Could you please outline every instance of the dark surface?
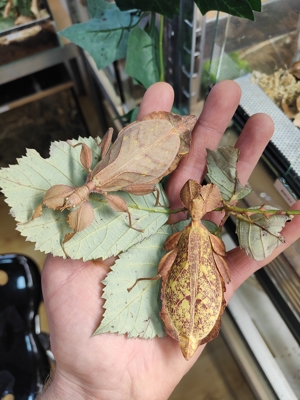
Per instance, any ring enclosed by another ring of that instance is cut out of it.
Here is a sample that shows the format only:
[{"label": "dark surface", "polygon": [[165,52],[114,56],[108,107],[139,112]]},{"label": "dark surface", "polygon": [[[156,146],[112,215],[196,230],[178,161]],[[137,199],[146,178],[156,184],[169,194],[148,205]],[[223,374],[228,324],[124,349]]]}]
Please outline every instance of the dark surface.
[{"label": "dark surface", "polygon": [[14,395],[14,400],[33,400],[36,394],[42,387],[50,370],[50,368],[46,354],[35,331],[35,320],[42,295],[40,275],[38,268],[32,260],[25,256],[13,254],[9,254],[0,256],[0,270],[7,274],[8,280],[6,284],[0,286],[0,399],[9,393]]},{"label": "dark surface", "polygon": [[[26,149],[35,149],[41,156],[45,158],[49,157],[49,150],[51,142],[59,140],[66,140],[83,136],[88,136],[88,130],[72,89],[70,88],[19,107],[0,114],[0,124],[2,128],[0,135],[0,167],[8,167],[9,165],[16,164],[16,159],[26,155]],[[44,82],[40,79],[35,81],[42,86]],[[25,78],[29,80],[30,76]]]}]

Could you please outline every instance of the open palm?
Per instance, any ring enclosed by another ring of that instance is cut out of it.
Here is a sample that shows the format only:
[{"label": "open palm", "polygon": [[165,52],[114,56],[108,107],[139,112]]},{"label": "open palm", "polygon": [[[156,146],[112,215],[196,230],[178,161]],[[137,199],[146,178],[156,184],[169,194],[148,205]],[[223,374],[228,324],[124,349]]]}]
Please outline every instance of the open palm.
[{"label": "open palm", "polygon": [[[103,310],[102,287],[101,283],[115,259],[87,262],[68,260],[48,256],[42,274],[43,293],[49,323],[51,347],[56,360],[56,370],[51,382],[41,397],[43,399],[89,399],[110,400],[143,399],[160,400],[167,399],[184,374],[188,371],[197,359],[204,346],[201,346],[191,360],[187,361],[183,358],[177,342],[169,337],[151,340],[135,339],[127,339],[125,335],[107,334],[90,337],[100,323]],[[215,86],[208,97],[203,111],[193,131],[192,147],[189,155],[182,160],[176,171],[170,177],[166,191],[172,207],[177,208],[182,206],[179,199],[180,189],[188,179],[194,179],[200,182],[205,174],[206,162],[206,148],[215,149],[231,119],[240,99],[240,89],[233,81],[223,81]],[[259,114],[250,118],[238,140],[237,146],[241,152],[238,167],[240,181],[245,184],[273,132],[273,123],[267,115]],[[231,296],[235,289],[250,275],[273,258],[300,236],[300,218],[295,217],[283,233],[287,242],[276,250],[269,259],[259,263],[247,257],[244,251],[238,248],[229,252],[227,260],[233,280],[227,288],[227,301]],[[148,89],[141,105],[138,119],[153,111],[170,111],[173,101],[173,90],[167,83],[158,83]],[[299,209],[300,201],[293,206]]]}]

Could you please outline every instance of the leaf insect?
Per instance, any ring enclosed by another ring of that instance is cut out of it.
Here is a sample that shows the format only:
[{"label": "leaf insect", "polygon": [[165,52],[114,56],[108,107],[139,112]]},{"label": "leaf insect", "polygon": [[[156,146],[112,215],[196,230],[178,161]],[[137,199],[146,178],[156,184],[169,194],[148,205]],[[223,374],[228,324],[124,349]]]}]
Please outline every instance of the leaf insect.
[{"label": "leaf insect", "polygon": [[[103,195],[112,209],[119,212],[127,212],[129,219],[129,224],[131,228],[141,231],[133,226],[130,212],[125,200],[120,196],[108,193],[121,190],[136,195],[143,195],[158,191],[155,186],[162,178],[174,170],[183,156],[188,153],[191,139],[191,132],[197,120],[193,115],[181,116],[168,112],[153,112],[146,116],[140,121],[136,121],[121,130],[115,142],[111,145],[113,129],[109,129],[99,146],[101,150],[101,159],[91,171],[92,153],[90,148],[83,143],[76,144],[82,146],[80,161],[88,173],[85,184],[76,188],[71,186],[58,184],[51,187],[45,194],[42,203],[35,209],[32,220],[42,215],[42,207],[45,206],[54,210],[72,210],[68,216],[68,223],[73,232],[66,234],[63,240],[63,244],[72,238],[76,233],[85,229],[94,221],[94,211],[88,199],[90,193],[97,193]],[[156,204],[158,206],[158,194]]]},{"label": "leaf insect", "polygon": [[188,180],[181,190],[180,197],[184,205],[190,213],[191,223],[181,231],[169,236],[163,248],[168,251],[158,264],[158,275],[153,278],[139,278],[128,291],[132,290],[139,280],[162,278],[162,286],[161,293],[162,307],[160,314],[165,326],[166,333],[179,342],[182,353],[186,360],[190,359],[200,345],[209,342],[218,335],[221,323],[220,318],[226,306],[224,295],[226,289],[225,284],[230,282],[230,273],[225,259],[226,251],[222,240],[208,231],[200,221],[203,216],[217,207],[222,200],[218,187],[214,184],[209,184],[202,186],[194,180]]}]

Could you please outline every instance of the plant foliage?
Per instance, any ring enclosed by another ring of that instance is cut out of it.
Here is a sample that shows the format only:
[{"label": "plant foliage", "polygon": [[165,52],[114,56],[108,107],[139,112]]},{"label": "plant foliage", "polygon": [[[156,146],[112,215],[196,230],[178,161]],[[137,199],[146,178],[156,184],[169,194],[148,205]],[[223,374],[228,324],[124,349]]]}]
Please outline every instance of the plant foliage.
[{"label": "plant foliage", "polygon": [[[152,0],[147,2],[140,0],[116,0],[116,3],[109,3],[104,0],[87,0],[88,6],[91,18],[88,22],[76,24],[59,33],[81,47],[89,53],[94,59],[98,68],[103,69],[113,62],[122,58],[126,58],[126,66],[125,70],[136,82],[142,84],[146,89],[153,83],[164,79],[162,41],[158,32],[153,23],[155,18],[154,13],[160,14],[161,18],[172,18],[180,13],[180,0]],[[194,0],[203,15],[212,10],[221,11],[239,17],[254,20],[253,11],[261,11],[261,0]],[[164,28],[161,23],[160,30]]]},{"label": "plant foliage", "polygon": [[[160,186],[160,206],[155,206],[156,198],[154,194],[143,196],[135,196],[119,191],[118,194],[126,200],[135,226],[142,228],[143,233],[129,227],[126,213],[113,211],[101,194],[91,194],[89,200],[95,212],[95,220],[89,227],[79,232],[65,244],[65,250],[71,258],[87,260],[119,255],[118,259],[104,282],[105,315],[95,333],[112,332],[125,333],[133,337],[153,338],[164,334],[162,323],[159,316],[160,304],[160,280],[146,280],[138,283],[132,292],[126,291],[139,278],[156,276],[159,262],[164,253],[164,242],[170,234],[187,226],[189,221],[180,222],[174,227],[166,225],[168,217],[168,200]],[[28,240],[36,242],[36,249],[64,257],[62,242],[65,234],[70,230],[67,223],[67,213],[45,208],[39,218],[31,220],[33,212],[41,202],[46,191],[52,186],[59,183],[76,187],[83,185],[88,173],[83,167],[80,160],[81,146],[73,147],[67,142],[55,142],[51,144],[50,157],[44,160],[35,150],[27,150],[27,155],[18,160],[18,164],[0,170],[0,184],[11,208],[11,213],[19,223],[17,228]],[[270,255],[273,250],[285,240],[280,233],[286,221],[292,218],[291,212],[273,209],[267,206],[248,209],[242,209],[235,206],[236,201],[246,195],[250,191],[240,184],[236,171],[236,165],[238,161],[238,150],[228,147],[208,152],[209,176],[213,183],[219,187],[223,204],[214,210],[225,211],[225,218],[231,215],[237,220],[237,232],[240,244],[250,256],[259,261]],[[92,169],[99,160],[99,148],[94,138],[80,138],[72,140],[71,144],[84,143],[91,148],[93,156]],[[208,231],[214,248],[221,240],[213,235],[219,235],[221,228],[209,221],[201,221]],[[208,204],[202,194],[203,210],[211,209],[212,196],[207,197]],[[190,198],[197,194],[197,183],[190,186]],[[201,189],[201,193],[206,193],[208,189]],[[219,262],[217,268],[223,268]]]},{"label": "plant foliage", "polygon": [[[71,231],[67,223],[67,211],[54,211],[48,208],[44,208],[43,213],[39,218],[31,220],[34,211],[41,202],[47,190],[56,183],[77,187],[84,184],[87,174],[80,162],[80,146],[74,148],[66,142],[54,142],[51,146],[49,159],[44,159],[34,150],[28,150],[26,156],[18,160],[18,164],[0,170],[0,183],[7,198],[7,202],[11,208],[11,213],[19,223],[17,228],[28,240],[36,243],[36,249],[58,256],[65,256],[62,241],[65,234]],[[140,232],[130,228],[128,223],[127,214],[113,211],[106,202],[103,196],[96,194],[90,196],[90,201],[95,213],[95,219],[91,226],[82,232],[78,232],[65,246],[66,253],[72,258],[85,260],[110,257],[126,250],[134,244],[155,233],[168,220],[168,213],[154,212],[156,198],[154,194],[143,196],[136,196],[121,192],[117,193],[127,201],[135,226],[145,230]],[[70,142],[74,145],[79,142],[87,144],[93,151],[94,157],[93,167],[97,163],[99,156],[99,149],[94,138],[79,138]],[[168,207],[168,201],[162,190],[159,203],[163,206]],[[149,212],[152,208],[153,212]]]}]

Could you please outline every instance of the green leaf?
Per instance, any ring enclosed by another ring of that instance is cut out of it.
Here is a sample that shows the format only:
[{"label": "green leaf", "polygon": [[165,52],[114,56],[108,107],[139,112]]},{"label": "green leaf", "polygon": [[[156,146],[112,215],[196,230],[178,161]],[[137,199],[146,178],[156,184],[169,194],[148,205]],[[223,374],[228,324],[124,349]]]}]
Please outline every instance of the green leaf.
[{"label": "green leaf", "polygon": [[213,151],[207,149],[207,153],[208,171],[207,175],[210,181],[218,186],[223,199],[228,202],[233,203],[247,196],[252,190],[243,186],[239,181],[237,175],[237,165],[239,154],[239,150],[231,146],[226,146]]},{"label": "green leaf", "polygon": [[137,106],[125,114],[122,115],[116,118],[121,120],[125,123],[130,123],[135,121],[139,110],[139,106]]},{"label": "green leaf", "polygon": [[138,26],[137,26],[131,30],[128,41],[128,45],[125,72],[139,82],[146,88],[147,88],[159,80],[159,69],[156,54],[156,47],[158,39],[158,30],[155,28],[156,35],[151,36],[145,31]]},{"label": "green leaf", "polygon": [[173,106],[171,110],[171,112],[172,112],[179,115],[185,115],[182,110],[178,109],[177,107]]},{"label": "green leaf", "polygon": [[[254,20],[254,16],[252,11],[261,11],[261,0],[194,0],[195,3],[203,14],[204,14],[211,10],[216,10],[225,12],[231,15]],[[121,10],[138,9],[145,11],[151,11],[156,12],[172,19],[175,15],[179,15],[180,7],[180,0],[178,0],[171,2],[167,0],[154,0],[146,2],[142,0],[116,0],[117,5]]]},{"label": "green leaf", "polygon": [[19,14],[24,16],[28,16],[28,17],[33,15],[32,11],[31,10],[32,2],[29,0],[18,0],[17,5],[18,12]]},{"label": "green leaf", "polygon": [[[236,228],[236,232],[238,236],[240,247],[244,249],[248,255],[257,261],[263,260],[271,254],[276,247],[285,242],[284,238],[280,233],[287,221],[291,220],[294,216],[280,215],[266,215],[256,213],[258,214],[252,214],[249,221],[244,219],[237,218]],[[271,209],[274,210],[275,208],[268,206],[263,206],[265,210]],[[258,209],[261,207],[254,207],[249,210]]]},{"label": "green leaf", "polygon": [[[66,142],[54,142],[51,146],[49,159],[44,159],[34,150],[27,150],[27,155],[18,160],[18,164],[0,170],[0,184],[11,208],[11,213],[20,224],[16,227],[23,236],[27,236],[27,240],[36,242],[36,248],[47,253],[51,253],[58,256],[65,256],[61,244],[66,233],[71,231],[67,223],[67,216],[70,211],[55,211],[44,207],[42,216],[31,221],[34,210],[41,203],[46,191],[55,184],[63,184],[75,187],[83,185],[87,177],[87,173],[81,164],[80,159],[81,146],[73,148]],[[99,258],[106,258],[126,250],[134,244],[155,233],[168,220],[168,213],[163,213],[164,207],[155,207],[156,195],[135,196],[122,192],[118,192],[127,202],[133,221],[134,226],[145,231],[139,232],[129,227],[127,214],[113,211],[108,205],[103,196],[96,194],[90,195],[90,201],[95,213],[95,220],[89,227],[78,233],[69,241],[64,246],[67,253],[71,258],[87,260]],[[70,141],[74,144],[79,142],[87,144],[93,150],[94,160],[92,167],[99,161],[99,149],[94,138],[81,138]],[[160,188],[160,204],[168,206],[167,198]],[[148,212],[155,209],[159,212]]]},{"label": "green leaf", "polygon": [[214,222],[207,220],[202,219],[201,222],[209,232],[215,235],[216,235],[216,232],[218,232],[219,228]]},{"label": "green leaf", "polygon": [[14,26],[14,22],[16,18],[15,16],[10,15],[6,18],[0,17],[0,31],[4,31],[4,30]]},{"label": "green leaf", "polygon": [[108,9],[94,9],[95,15],[92,19],[84,23],[72,25],[59,33],[87,51],[94,59],[99,69],[104,68],[114,61],[126,57],[127,45],[130,30],[139,20],[137,13],[132,10],[130,11],[122,12],[115,6]]},{"label": "green leaf", "polygon": [[[95,220],[92,225],[83,231],[76,234],[65,246],[66,251],[70,258],[87,260],[101,258],[107,258],[125,251],[133,245],[154,234],[168,219],[168,214],[160,212],[163,208],[157,207],[158,212],[148,212],[155,208],[156,195],[152,194],[141,196],[135,196],[119,191],[114,194],[117,194],[126,200],[133,222],[134,227],[145,230],[142,233],[130,228],[127,214],[113,211],[101,197],[95,201],[95,197],[91,198],[90,202],[94,208],[95,214]],[[160,204],[168,208],[168,201],[160,185],[158,185],[160,192]],[[145,208],[143,209],[136,209],[135,207]]]},{"label": "green leaf", "polygon": [[133,109],[131,114],[130,117],[129,121],[130,123],[135,121],[137,117],[139,111],[139,107],[140,106],[136,107]]},{"label": "green leaf", "polygon": [[163,249],[164,242],[170,234],[174,233],[174,229],[182,230],[187,225],[189,221],[184,221],[177,224],[173,227],[169,225],[165,225],[158,230],[157,233],[130,248],[126,253],[122,253],[103,282],[105,284],[104,293],[102,297],[106,300],[104,305],[105,311],[101,323],[93,335],[109,332],[116,332],[120,334],[128,334],[128,337],[140,337],[146,339],[151,339],[156,336],[161,337],[165,336],[163,323],[160,318],[159,313],[161,307],[160,292],[161,285],[160,280],[144,280],[139,282],[129,293],[127,289],[131,287],[138,278],[147,278],[156,277],[157,273],[157,267],[160,260],[165,253]]},{"label": "green leaf", "polygon": [[260,7],[261,1],[259,0],[195,0],[195,2],[202,14],[206,14],[209,10],[215,10],[222,11],[231,15],[243,18],[246,18],[250,20],[254,20],[254,15],[252,10],[256,11],[260,11]]},{"label": "green leaf", "polygon": [[108,1],[102,0],[88,0],[87,2],[88,10],[90,14],[91,17],[95,17],[96,15],[100,13],[100,15],[103,11],[111,9],[116,9],[116,8],[115,4],[111,3],[106,2]]},{"label": "green leaf", "polygon": [[247,0],[250,5],[251,6],[253,11],[261,12],[262,7],[261,0]]},{"label": "green leaf", "polygon": [[143,11],[150,11],[158,13],[163,15],[169,18],[173,18],[175,15],[179,15],[180,7],[180,0],[176,0],[172,1],[168,0],[150,0],[146,1],[140,0],[116,0],[116,3],[120,10],[139,9]]}]

